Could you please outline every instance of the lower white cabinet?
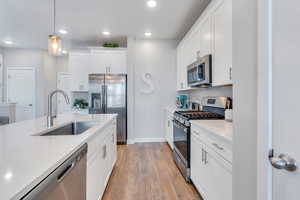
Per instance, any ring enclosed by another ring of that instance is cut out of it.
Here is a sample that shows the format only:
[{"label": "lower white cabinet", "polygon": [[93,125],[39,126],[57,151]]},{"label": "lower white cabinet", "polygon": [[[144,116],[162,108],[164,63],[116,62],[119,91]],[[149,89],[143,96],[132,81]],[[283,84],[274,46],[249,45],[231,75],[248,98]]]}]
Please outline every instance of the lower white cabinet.
[{"label": "lower white cabinet", "polygon": [[92,137],[88,143],[87,169],[87,200],[96,200],[101,199],[104,192],[110,176],[117,158],[116,133],[116,120],[115,120],[104,129],[100,130]]},{"label": "lower white cabinet", "polygon": [[232,200],[232,167],[231,163],[226,160],[219,154],[207,145],[206,141],[202,141],[201,135],[197,137],[192,131],[191,142],[191,178],[194,184],[204,199],[205,200]]},{"label": "lower white cabinet", "polygon": [[173,114],[171,113],[167,110],[165,112],[165,137],[167,142],[171,148],[172,150],[174,146],[173,131]]}]

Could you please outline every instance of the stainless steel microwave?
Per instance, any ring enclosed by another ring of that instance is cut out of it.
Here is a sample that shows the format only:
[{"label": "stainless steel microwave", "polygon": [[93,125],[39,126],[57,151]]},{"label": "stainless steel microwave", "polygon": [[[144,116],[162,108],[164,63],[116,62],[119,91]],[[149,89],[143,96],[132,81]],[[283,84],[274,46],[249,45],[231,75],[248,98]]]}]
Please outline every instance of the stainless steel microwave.
[{"label": "stainless steel microwave", "polygon": [[203,87],[207,87],[211,85],[212,79],[212,55],[207,55],[202,57],[198,60],[187,67],[187,77],[188,85],[192,87],[200,86]]}]

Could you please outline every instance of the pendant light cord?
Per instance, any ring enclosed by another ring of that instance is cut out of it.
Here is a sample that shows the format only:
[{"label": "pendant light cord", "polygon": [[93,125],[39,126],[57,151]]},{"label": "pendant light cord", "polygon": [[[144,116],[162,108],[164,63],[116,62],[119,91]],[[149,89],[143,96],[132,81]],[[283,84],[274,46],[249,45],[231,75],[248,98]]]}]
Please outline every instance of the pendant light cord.
[{"label": "pendant light cord", "polygon": [[53,22],[54,22],[53,26],[54,30],[53,31],[55,36],[56,31],[55,33],[56,29],[56,0],[52,0],[54,1],[53,14],[54,18]]}]

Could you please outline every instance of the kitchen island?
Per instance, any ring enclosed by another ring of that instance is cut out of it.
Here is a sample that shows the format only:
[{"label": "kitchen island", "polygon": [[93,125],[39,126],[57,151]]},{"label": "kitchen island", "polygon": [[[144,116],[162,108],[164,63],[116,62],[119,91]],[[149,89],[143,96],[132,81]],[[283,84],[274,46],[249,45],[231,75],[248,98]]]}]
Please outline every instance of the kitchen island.
[{"label": "kitchen island", "polygon": [[[46,117],[11,124],[0,127],[0,200],[19,199],[21,198],[59,166],[71,155],[85,143],[89,145],[88,149],[87,180],[88,178],[87,187],[89,187],[89,167],[89,157],[96,157],[97,145],[101,145],[102,135],[106,134],[109,127],[113,137],[115,137],[116,120],[117,114],[87,115],[66,114],[68,115],[59,115],[55,118],[53,127],[47,128]],[[49,136],[39,136],[45,133],[54,130],[76,121],[91,121],[96,122],[94,126],[83,133],[79,135]],[[113,139],[112,150],[116,156],[116,146],[115,139]],[[110,162],[114,165],[116,157],[110,157]],[[108,168],[110,175],[112,166]],[[102,192],[97,191],[99,195]]]}]

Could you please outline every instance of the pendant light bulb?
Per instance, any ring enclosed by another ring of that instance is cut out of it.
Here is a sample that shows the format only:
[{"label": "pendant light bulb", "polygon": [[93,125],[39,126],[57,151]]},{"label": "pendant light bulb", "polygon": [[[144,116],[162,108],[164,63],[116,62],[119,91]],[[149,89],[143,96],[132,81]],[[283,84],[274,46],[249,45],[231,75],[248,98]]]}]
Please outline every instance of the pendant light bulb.
[{"label": "pendant light bulb", "polygon": [[48,50],[49,54],[50,54],[54,56],[60,56],[62,53],[62,42],[60,37],[55,35],[49,35],[48,42]]}]

